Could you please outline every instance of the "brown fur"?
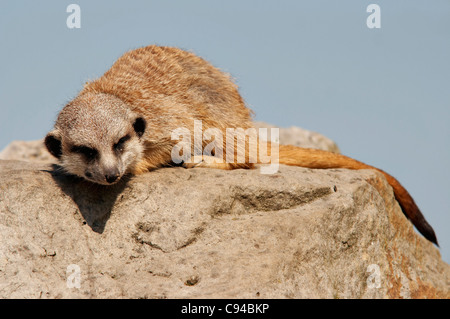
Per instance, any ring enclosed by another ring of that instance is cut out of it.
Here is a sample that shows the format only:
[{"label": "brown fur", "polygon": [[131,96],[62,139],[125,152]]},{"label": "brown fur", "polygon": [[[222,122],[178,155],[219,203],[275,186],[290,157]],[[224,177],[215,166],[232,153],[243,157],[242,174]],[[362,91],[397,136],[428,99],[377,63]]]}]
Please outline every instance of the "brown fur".
[{"label": "brown fur", "polygon": [[[67,133],[66,126],[72,126],[69,122],[81,116],[72,109],[84,105],[79,112],[85,113],[96,98],[103,97],[97,103],[103,108],[108,107],[108,96],[116,105],[119,110],[126,109],[144,118],[148,126],[142,138],[143,152],[136,161],[128,165],[127,172],[139,174],[155,168],[167,165],[171,162],[171,150],[178,141],[171,140],[171,132],[180,127],[188,128],[192,133],[194,120],[202,120],[203,130],[210,128],[217,128],[225,135],[226,128],[240,128],[247,129],[252,127],[251,111],[245,104],[230,76],[222,72],[201,58],[193,54],[176,48],[153,46],[147,46],[126,53],[116,61],[110,69],[100,78],[86,84],[76,99],[67,106],[67,113],[72,114],[70,120],[60,115],[55,126],[55,131],[47,136],[46,143],[51,150],[55,143],[61,143],[63,156],[67,162],[72,162],[71,155],[64,156],[72,142],[65,141],[78,138],[78,133]],[[434,232],[425,220],[409,193],[391,176],[380,170],[342,155],[316,150],[299,148],[292,146],[280,146],[279,160],[281,164],[315,168],[375,169],[383,173],[394,190],[395,195],[405,214],[425,237],[437,244]],[[186,167],[202,166],[224,169],[253,168],[255,164],[251,164],[246,150],[246,163],[228,163],[218,164],[205,161],[195,164],[185,164]],[[80,124],[76,129],[83,131],[88,135],[96,128],[92,126],[87,127]],[[137,139],[131,131],[132,139],[136,144]],[[109,128],[112,123],[104,123],[105,128]],[[236,154],[245,151],[241,149],[235,149]],[[51,152],[58,155],[58,149]],[[96,139],[104,141],[103,136]],[[77,137],[65,136],[75,134]],[[106,119],[99,122],[110,122]],[[106,103],[102,100],[106,95]]]}]

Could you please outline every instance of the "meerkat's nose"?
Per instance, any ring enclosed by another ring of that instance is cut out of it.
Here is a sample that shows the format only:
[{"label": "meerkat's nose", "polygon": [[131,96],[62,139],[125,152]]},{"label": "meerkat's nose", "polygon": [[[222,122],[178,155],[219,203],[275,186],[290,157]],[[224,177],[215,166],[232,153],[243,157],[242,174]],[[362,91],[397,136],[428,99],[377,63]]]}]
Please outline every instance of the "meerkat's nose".
[{"label": "meerkat's nose", "polygon": [[108,170],[105,174],[105,178],[108,183],[114,183],[119,177],[119,171],[118,173],[117,169],[111,169],[113,170]]},{"label": "meerkat's nose", "polygon": [[112,183],[113,183],[117,180],[118,176],[119,175],[105,175],[105,178],[107,182],[111,184]]}]

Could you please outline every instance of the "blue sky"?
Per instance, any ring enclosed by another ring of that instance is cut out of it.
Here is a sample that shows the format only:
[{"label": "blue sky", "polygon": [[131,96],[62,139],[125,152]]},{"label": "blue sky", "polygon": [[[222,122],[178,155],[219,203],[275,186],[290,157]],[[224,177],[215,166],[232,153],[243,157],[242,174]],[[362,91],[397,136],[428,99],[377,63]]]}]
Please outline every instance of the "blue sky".
[{"label": "blue sky", "polygon": [[[437,233],[444,261],[450,262],[450,186],[450,128],[450,2],[442,0],[426,1],[256,1],[60,1],[3,1],[0,5],[0,105],[2,112],[0,120],[0,150],[13,140],[31,140],[42,138],[51,128],[59,110],[76,95],[86,80],[98,77],[122,54],[128,50],[150,44],[171,45],[194,51],[234,77],[246,102],[256,112],[256,119],[284,127],[294,125],[322,133],[336,141],[343,153],[391,173],[408,189]],[[68,29],[66,7],[71,3],[77,3],[81,9],[81,29]],[[381,29],[368,29],[366,8],[372,2],[381,7]]]}]

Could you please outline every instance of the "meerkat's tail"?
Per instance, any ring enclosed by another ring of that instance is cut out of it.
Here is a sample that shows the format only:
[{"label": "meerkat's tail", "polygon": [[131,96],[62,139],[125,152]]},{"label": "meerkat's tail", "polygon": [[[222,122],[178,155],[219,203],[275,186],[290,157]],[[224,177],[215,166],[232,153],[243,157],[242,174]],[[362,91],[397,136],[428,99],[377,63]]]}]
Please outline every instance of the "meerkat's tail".
[{"label": "meerkat's tail", "polygon": [[385,172],[379,169],[342,155],[320,150],[302,148],[289,145],[279,145],[279,163],[287,165],[321,169],[337,168],[358,169],[374,169],[382,173],[394,190],[395,197],[401,207],[404,214],[414,225],[421,234],[430,241],[439,246],[437,240],[434,230],[425,219],[420,210],[408,192],[396,179]]}]

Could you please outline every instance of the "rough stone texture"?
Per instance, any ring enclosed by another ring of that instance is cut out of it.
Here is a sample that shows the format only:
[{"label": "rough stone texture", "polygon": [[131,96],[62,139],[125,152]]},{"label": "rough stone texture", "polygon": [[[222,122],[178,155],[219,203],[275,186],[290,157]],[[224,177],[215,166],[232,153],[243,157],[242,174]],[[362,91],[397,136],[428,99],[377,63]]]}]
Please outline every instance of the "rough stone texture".
[{"label": "rough stone texture", "polygon": [[[126,180],[110,188],[89,184],[81,180],[59,174],[48,164],[0,160],[0,298],[450,298],[450,266],[442,261],[438,249],[418,234],[404,216],[384,178],[374,171],[318,170],[281,166],[279,174],[263,175],[257,170],[222,171],[198,168],[194,169],[172,168],[162,169]],[[80,288],[68,288],[74,276],[69,265],[77,265],[81,272]]]}]

